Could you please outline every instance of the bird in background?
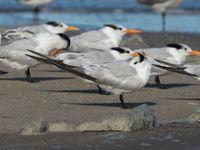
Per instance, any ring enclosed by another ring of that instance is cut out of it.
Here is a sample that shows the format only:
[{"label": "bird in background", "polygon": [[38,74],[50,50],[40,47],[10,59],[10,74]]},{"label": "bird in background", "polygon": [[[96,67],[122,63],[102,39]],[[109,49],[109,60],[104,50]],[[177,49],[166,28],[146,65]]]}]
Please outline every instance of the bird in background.
[{"label": "bird in background", "polygon": [[40,7],[48,4],[53,1],[51,0],[17,0],[18,2],[24,5],[32,7],[34,10],[34,22],[37,23],[39,19],[39,15],[38,17],[40,11],[39,7],[40,9]]},{"label": "bird in background", "polygon": [[140,4],[142,4],[148,6],[157,12],[158,12],[162,14],[162,30],[165,31],[166,29],[166,13],[168,9],[173,9],[177,7],[181,4],[183,0],[133,0],[139,3]]},{"label": "bird in background", "polygon": [[62,33],[57,34],[49,33],[39,33],[34,36],[28,39],[17,40],[7,45],[3,46],[0,47],[0,63],[14,69],[21,70],[25,70],[26,77],[28,82],[33,82],[33,81],[30,74],[30,70],[29,68],[33,67],[39,64],[39,62],[24,55],[29,53],[26,49],[30,49],[36,52],[39,52],[43,54],[50,55],[55,49],[59,50],[68,48],[70,44],[70,40],[68,36]]},{"label": "bird in background", "polygon": [[51,21],[44,24],[31,26],[25,26],[13,29],[8,29],[3,33],[2,34],[3,38],[5,38],[9,40],[13,40],[20,39],[29,38],[33,37],[36,33],[44,32],[57,33],[63,33],[67,31],[75,31],[80,29],[72,26],[70,26],[62,22]]},{"label": "bird in background", "polygon": [[65,61],[45,55],[36,52],[30,51],[34,54],[27,54],[27,56],[37,60],[48,64],[52,64],[64,70],[72,73],[90,81],[98,85],[98,86],[106,91],[119,96],[122,108],[127,108],[127,107],[124,102],[123,93],[126,93],[133,92],[140,89],[145,86],[145,85],[149,79],[151,72],[151,66],[152,66],[148,60],[149,59],[143,55],[145,54],[136,52],[137,53],[132,54],[132,58],[131,58],[127,60],[121,60],[108,62],[99,64],[83,65],[80,67],[72,66],[65,63]]},{"label": "bird in background", "polygon": [[182,74],[188,75],[193,77],[200,81],[200,62],[194,62],[186,64],[185,64],[182,66],[176,66],[176,65],[165,62],[166,61],[156,60],[161,63],[159,64],[161,65],[153,64],[153,65],[159,68],[160,68],[170,71]]},{"label": "bird in background", "polygon": [[[195,55],[200,56],[200,51],[196,51],[191,49],[190,47],[185,44],[181,43],[170,43],[172,44],[168,44],[166,47],[160,48],[154,48],[140,49],[136,51],[142,51],[147,54],[148,54],[151,64],[155,64],[160,65],[160,63],[156,61],[155,60],[155,59],[160,60],[176,65],[180,66],[184,64],[186,60],[187,56],[191,55]],[[155,76],[155,83],[157,84],[160,89],[165,89],[167,88],[163,86],[160,81],[159,76],[168,75],[169,73],[167,70],[159,68],[155,66],[152,66],[152,71],[151,76]]]},{"label": "bird in background", "polygon": [[89,51],[87,50],[91,49],[108,50],[109,48],[114,47],[119,47],[120,43],[122,39],[125,34],[136,33],[141,33],[141,31],[139,30],[131,29],[127,29],[124,27],[120,25],[109,24],[105,24],[104,27],[98,30],[94,30],[82,33],[82,34],[71,37],[70,36],[71,44],[69,48],[71,51],[76,52]]}]

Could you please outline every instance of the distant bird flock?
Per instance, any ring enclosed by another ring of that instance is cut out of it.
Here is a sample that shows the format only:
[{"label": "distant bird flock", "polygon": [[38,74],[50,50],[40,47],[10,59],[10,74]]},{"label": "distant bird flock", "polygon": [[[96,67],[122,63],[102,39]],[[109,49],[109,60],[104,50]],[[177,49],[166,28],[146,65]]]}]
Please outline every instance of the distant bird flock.
[{"label": "distant bird flock", "polygon": [[[54,65],[59,68],[74,74],[84,79],[84,81],[95,84],[98,89],[100,94],[114,94],[119,96],[122,108],[127,108],[123,96],[124,93],[133,92],[142,88],[146,85],[150,77],[151,76],[155,76],[155,82],[159,88],[164,88],[160,81],[159,76],[164,75],[168,75],[170,71],[189,75],[200,80],[200,62],[185,64],[186,57],[190,55],[195,55],[200,56],[200,51],[193,51],[190,47],[183,43],[169,43],[166,47],[141,49],[131,49],[127,47],[120,47],[120,44],[124,35],[129,34],[138,34],[142,31],[134,29],[128,29],[122,25],[110,24],[105,24],[101,29],[84,32],[75,36],[69,37],[64,33],[70,30],[74,31],[79,29],[75,27],[67,25],[61,22],[50,21],[42,25],[21,27],[14,29],[10,29],[1,34],[2,38],[9,40],[8,44],[0,47],[0,64],[19,70],[24,70],[28,82],[35,82],[31,76],[30,69],[40,64],[40,62]],[[1,71],[0,73],[4,74],[7,72]]]}]

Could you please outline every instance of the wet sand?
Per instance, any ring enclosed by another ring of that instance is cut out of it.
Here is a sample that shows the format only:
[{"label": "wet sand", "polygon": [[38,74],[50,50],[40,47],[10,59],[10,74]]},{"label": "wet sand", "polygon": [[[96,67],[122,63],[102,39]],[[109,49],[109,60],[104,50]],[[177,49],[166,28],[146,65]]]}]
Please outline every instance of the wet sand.
[{"label": "wet sand", "polygon": [[[131,111],[120,108],[120,102],[118,97],[113,95],[99,95],[96,85],[85,83],[74,75],[63,71],[53,66],[43,64],[35,68],[31,69],[31,74],[35,83],[28,83],[25,78],[24,71],[15,71],[4,66],[0,66],[1,70],[7,71],[10,73],[0,76],[1,85],[0,90],[0,145],[1,149],[12,149],[13,146],[17,149],[64,149],[66,147],[76,148],[85,145],[87,149],[91,145],[98,143],[99,148],[109,145],[113,145],[107,138],[97,138],[97,142],[93,136],[109,135],[113,133],[64,133],[25,137],[17,134],[20,128],[26,123],[34,119],[43,118],[50,122],[65,121],[77,124],[87,121],[96,120],[100,119],[118,112]],[[124,95],[126,105],[135,107],[142,104],[146,104],[150,107],[154,109],[159,120],[172,120],[186,117],[193,113],[195,109],[200,103],[200,92],[199,90],[200,84],[197,80],[187,76],[178,74],[173,74],[166,76],[161,77],[161,82],[169,89],[163,90],[155,88],[153,77],[149,82],[146,87],[138,91]],[[115,138],[114,145],[116,146],[127,148],[135,147],[150,148],[156,140],[152,140],[147,137],[154,137],[153,131],[160,134],[164,137],[169,132],[173,132],[172,136],[176,138],[180,134],[185,135],[180,138],[182,142],[171,141],[173,147],[174,143],[189,143],[193,143],[193,146],[198,145],[198,140],[200,135],[199,128],[199,124],[194,124],[185,124],[155,128],[154,130],[137,131],[133,133],[116,133],[119,137],[119,142]],[[199,40],[196,39],[197,35],[188,35],[166,34],[163,39],[167,39],[171,41],[179,41],[181,38],[187,41],[191,47],[195,49],[200,47]],[[146,44],[162,45],[165,43],[156,43],[155,35],[159,33],[143,33],[142,36]],[[165,145],[171,140],[165,140]],[[98,147],[92,146],[93,149],[98,149]],[[147,144],[142,138],[147,139]],[[154,38],[149,38],[150,34]],[[162,142],[158,140],[158,145]],[[186,134],[188,132],[195,134]],[[154,148],[159,150],[159,147]],[[150,145],[148,147],[148,141]]]}]

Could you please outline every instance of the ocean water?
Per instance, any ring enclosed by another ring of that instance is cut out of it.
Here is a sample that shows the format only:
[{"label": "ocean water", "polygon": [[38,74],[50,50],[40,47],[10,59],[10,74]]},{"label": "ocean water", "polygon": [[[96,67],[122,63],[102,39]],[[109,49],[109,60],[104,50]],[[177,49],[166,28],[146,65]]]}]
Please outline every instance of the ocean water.
[{"label": "ocean water", "polygon": [[[140,29],[144,31],[162,31],[162,19],[160,14],[153,12],[147,7],[136,3],[130,0],[65,0],[54,0],[53,2],[41,8],[44,10],[39,14],[39,23],[43,23],[49,21],[55,20],[56,21],[61,21],[65,23],[79,27],[83,30],[87,30],[96,29],[101,27],[105,24],[120,24],[125,26],[129,28],[133,28]],[[200,21],[200,0],[184,0],[182,4],[174,11],[168,11],[166,18],[166,30],[169,31],[183,32],[200,33],[199,21]],[[30,7],[24,6],[14,0],[0,0],[0,26],[9,26],[14,27],[24,25],[30,25],[34,23],[33,20],[34,17]],[[23,12],[28,9],[29,11]]]}]

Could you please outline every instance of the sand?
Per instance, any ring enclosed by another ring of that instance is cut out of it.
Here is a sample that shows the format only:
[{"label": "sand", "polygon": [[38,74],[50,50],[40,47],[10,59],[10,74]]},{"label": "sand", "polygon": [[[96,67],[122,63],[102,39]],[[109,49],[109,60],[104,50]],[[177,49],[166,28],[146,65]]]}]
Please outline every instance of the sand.
[{"label": "sand", "polygon": [[[113,114],[117,112],[125,112],[131,110],[125,110],[120,108],[120,102],[118,96],[112,95],[99,95],[96,85],[86,83],[72,74],[61,70],[53,66],[43,64],[35,68],[31,69],[31,74],[35,83],[30,83],[26,82],[24,71],[18,71],[10,69],[4,66],[0,65],[0,69],[10,73],[0,76],[1,87],[0,85],[0,137],[6,134],[13,135],[12,138],[14,138],[22,126],[26,123],[34,119],[43,118],[51,122],[67,121],[74,124],[78,124],[86,121],[97,120]],[[153,78],[151,78],[147,86],[138,91],[124,95],[126,105],[135,107],[142,104],[146,104],[153,109],[154,109],[159,120],[172,120],[186,117],[193,113],[195,109],[200,103],[200,90],[199,92],[200,83],[195,79],[188,76],[173,73],[175,74],[161,77],[161,82],[168,88],[165,90],[159,89],[155,87]],[[148,45],[155,46],[160,46],[160,47],[169,42],[177,42],[181,41],[186,42],[194,49],[200,48],[199,35],[164,33],[166,34],[156,33],[144,33],[140,35],[144,41],[144,46]],[[194,58],[198,61],[200,58]]]}]

